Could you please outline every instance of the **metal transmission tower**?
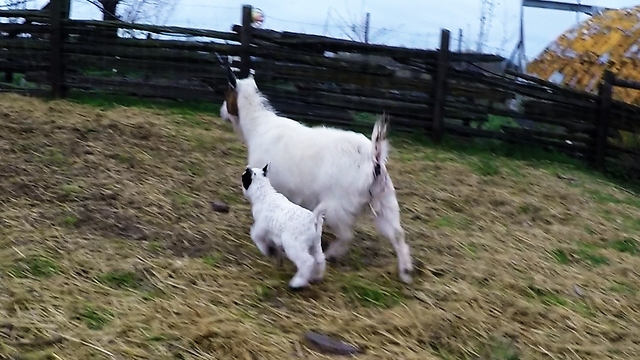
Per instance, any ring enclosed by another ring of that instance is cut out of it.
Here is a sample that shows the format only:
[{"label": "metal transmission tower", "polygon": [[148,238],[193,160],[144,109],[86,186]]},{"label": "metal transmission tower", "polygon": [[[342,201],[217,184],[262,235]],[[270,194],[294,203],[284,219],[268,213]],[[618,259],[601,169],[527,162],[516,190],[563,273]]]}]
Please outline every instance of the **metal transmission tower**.
[{"label": "metal transmission tower", "polygon": [[591,5],[581,4],[579,0],[577,4],[571,3],[546,0],[522,0],[521,6],[519,40],[515,48],[510,57],[510,61],[516,64],[517,71],[523,71],[526,63],[524,33],[524,8],[527,7],[575,12],[576,14],[583,13],[592,16],[600,14],[607,10],[615,10],[615,8],[602,7]]}]

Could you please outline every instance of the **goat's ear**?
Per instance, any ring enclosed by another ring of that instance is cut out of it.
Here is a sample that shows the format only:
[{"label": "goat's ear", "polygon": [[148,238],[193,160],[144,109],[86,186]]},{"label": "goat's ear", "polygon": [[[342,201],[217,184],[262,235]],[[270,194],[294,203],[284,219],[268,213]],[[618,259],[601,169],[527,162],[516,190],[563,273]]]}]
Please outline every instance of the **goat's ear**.
[{"label": "goat's ear", "polygon": [[229,86],[234,89],[236,88],[236,81],[237,79],[235,75],[230,66],[227,66],[227,78]]},{"label": "goat's ear", "polygon": [[262,172],[263,170],[263,174],[266,178],[268,172],[270,163],[268,163],[263,167]]},{"label": "goat's ear", "polygon": [[252,182],[252,172],[250,168],[246,168],[241,178],[242,178],[242,184],[244,189],[247,190],[250,186]]}]

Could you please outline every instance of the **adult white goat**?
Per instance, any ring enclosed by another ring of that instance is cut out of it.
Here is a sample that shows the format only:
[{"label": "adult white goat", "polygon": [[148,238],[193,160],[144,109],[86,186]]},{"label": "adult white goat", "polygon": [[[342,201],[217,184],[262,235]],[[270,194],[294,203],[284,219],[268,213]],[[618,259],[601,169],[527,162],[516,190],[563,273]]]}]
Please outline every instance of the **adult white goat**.
[{"label": "adult white goat", "polygon": [[236,132],[248,149],[247,167],[259,167],[270,161],[270,171],[268,176],[273,187],[292,202],[312,211],[321,201],[326,206],[325,222],[338,238],[325,252],[327,260],[334,260],[346,253],[354,236],[352,228],[356,216],[369,204],[374,217],[377,230],[390,241],[396,251],[400,279],[406,283],[412,282],[413,267],[409,247],[405,241],[405,233],[401,225],[399,208],[394,187],[386,167],[389,148],[387,137],[388,116],[379,116],[374,126],[371,140],[359,133],[326,127],[308,127],[294,120],[278,115],[258,88],[252,75],[238,80],[232,70],[227,66],[228,87],[220,116],[232,123]]}]

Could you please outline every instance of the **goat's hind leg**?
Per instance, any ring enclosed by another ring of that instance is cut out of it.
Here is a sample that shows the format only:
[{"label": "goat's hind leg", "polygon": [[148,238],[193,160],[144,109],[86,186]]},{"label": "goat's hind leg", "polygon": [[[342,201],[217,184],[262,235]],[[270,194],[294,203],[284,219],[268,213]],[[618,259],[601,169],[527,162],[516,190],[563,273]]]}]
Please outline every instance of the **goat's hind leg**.
[{"label": "goat's hind leg", "polygon": [[405,233],[401,225],[399,207],[396,195],[389,177],[387,185],[382,192],[378,194],[377,198],[373,200],[374,220],[378,231],[390,241],[397,255],[398,263],[399,276],[403,282],[408,283],[412,282],[413,265],[409,247],[405,239]]},{"label": "goat's hind leg", "polygon": [[289,281],[289,287],[293,290],[297,290],[305,287],[309,285],[315,268],[315,258],[309,253],[307,248],[299,243],[296,243],[294,238],[294,241],[282,241],[285,245],[284,250],[287,257],[296,265],[297,271],[293,278]]}]

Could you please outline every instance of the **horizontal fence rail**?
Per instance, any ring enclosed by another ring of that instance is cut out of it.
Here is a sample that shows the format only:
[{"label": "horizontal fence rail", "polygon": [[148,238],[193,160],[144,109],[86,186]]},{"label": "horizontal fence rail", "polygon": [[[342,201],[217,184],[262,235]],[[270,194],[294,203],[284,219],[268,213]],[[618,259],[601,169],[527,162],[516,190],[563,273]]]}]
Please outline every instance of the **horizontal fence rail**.
[{"label": "horizontal fence rail", "polygon": [[612,72],[604,72],[597,94],[579,91],[508,69],[506,59],[496,55],[458,52],[450,50],[449,30],[443,30],[439,49],[426,50],[364,43],[315,35],[259,29],[251,26],[251,6],[243,6],[243,22],[231,26],[229,32],[178,27],[132,24],[119,21],[69,20],[69,0],[53,0],[41,10],[0,10],[0,18],[24,19],[24,23],[0,23],[0,89],[42,96],[66,97],[69,92],[105,93],[177,100],[191,100],[221,103],[227,85],[225,72],[218,57],[230,56],[242,75],[254,68],[257,84],[280,113],[304,122],[370,128],[377,113],[385,112],[391,116],[394,129],[409,132],[421,132],[439,141],[445,134],[471,138],[494,139],[506,142],[535,145],[553,149],[587,160],[599,168],[617,167],[640,173],[640,107],[615,100],[615,88],[640,89],[640,83],[617,78]]}]

